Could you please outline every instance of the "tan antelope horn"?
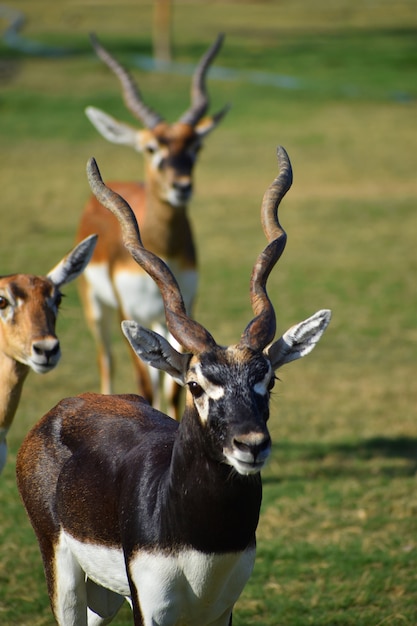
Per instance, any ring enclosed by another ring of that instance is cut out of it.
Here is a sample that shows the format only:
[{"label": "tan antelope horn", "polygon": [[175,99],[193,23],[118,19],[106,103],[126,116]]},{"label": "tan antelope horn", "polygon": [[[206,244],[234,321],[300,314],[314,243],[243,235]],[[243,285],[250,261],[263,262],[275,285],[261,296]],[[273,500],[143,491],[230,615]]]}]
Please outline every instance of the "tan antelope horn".
[{"label": "tan antelope horn", "polygon": [[107,65],[120,81],[122,88],[124,101],[126,106],[131,113],[143,123],[146,128],[153,129],[156,125],[165,119],[148,106],[144,104],[143,100],[137,85],[130,74],[116,59],[110,52],[103,47],[94,33],[90,33],[90,40],[95,51],[99,58]]}]

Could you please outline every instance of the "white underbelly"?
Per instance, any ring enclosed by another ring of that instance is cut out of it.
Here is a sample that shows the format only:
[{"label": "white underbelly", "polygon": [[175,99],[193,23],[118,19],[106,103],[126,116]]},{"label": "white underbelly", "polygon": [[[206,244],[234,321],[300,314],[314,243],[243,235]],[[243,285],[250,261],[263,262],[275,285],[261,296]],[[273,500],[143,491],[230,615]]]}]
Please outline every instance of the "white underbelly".
[{"label": "white underbelly", "polygon": [[[107,264],[89,264],[85,271],[85,276],[90,287],[90,296],[93,312],[96,317],[100,317],[100,309],[101,303],[109,307],[118,309],[120,304],[125,318],[136,321],[141,324],[148,326],[155,322],[163,322],[165,318],[163,302],[159,289],[153,279],[144,273],[140,272],[119,271],[111,278]],[[175,263],[169,263],[179,285],[187,311],[190,311],[197,287],[197,274],[196,270],[180,271],[175,267]]]},{"label": "white underbelly", "polygon": [[122,549],[105,547],[79,541],[67,533],[63,531],[63,539],[83,570],[89,578],[98,584],[119,594],[125,597],[130,597],[130,590],[126,572],[124,556]]},{"label": "white underbelly", "polygon": [[[145,626],[151,626],[156,623],[162,626],[207,626],[211,624],[227,626],[230,613],[251,574],[255,558],[255,548],[244,552],[219,555],[202,553],[189,549],[172,555],[167,555],[143,551],[138,552],[130,564],[131,575],[137,590]],[[88,577],[96,583],[125,597],[130,598],[130,592],[122,549],[101,547],[93,544],[79,542],[67,533],[63,533],[67,545]]]}]

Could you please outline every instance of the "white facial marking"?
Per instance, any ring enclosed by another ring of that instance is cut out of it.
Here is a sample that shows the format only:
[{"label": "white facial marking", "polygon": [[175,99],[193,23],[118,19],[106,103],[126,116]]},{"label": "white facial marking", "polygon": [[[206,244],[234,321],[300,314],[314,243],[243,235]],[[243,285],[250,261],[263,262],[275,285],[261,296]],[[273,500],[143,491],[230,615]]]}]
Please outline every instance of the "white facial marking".
[{"label": "white facial marking", "polygon": [[150,144],[146,147],[149,149],[154,150],[153,155],[152,153],[151,160],[152,166],[155,170],[159,169],[159,168],[164,157],[163,153],[159,148],[158,150],[158,146],[155,142],[155,144]]},{"label": "white facial marking", "polygon": [[[249,475],[259,473],[263,468],[270,453],[270,445],[257,454],[256,457],[248,450],[242,450],[235,447],[222,449],[227,464],[234,468],[240,475]],[[253,433],[253,445],[256,445],[256,439],[261,437],[259,433]],[[247,436],[247,442],[249,443],[251,437]]]},{"label": "white facial marking", "polygon": [[201,396],[194,398],[195,405],[198,411],[200,419],[204,422],[207,422],[209,416],[210,400],[216,401],[222,398],[225,392],[224,387],[220,385],[216,385],[207,379],[202,372],[201,365],[199,362],[192,369],[190,379],[187,383],[194,381],[205,391]]}]

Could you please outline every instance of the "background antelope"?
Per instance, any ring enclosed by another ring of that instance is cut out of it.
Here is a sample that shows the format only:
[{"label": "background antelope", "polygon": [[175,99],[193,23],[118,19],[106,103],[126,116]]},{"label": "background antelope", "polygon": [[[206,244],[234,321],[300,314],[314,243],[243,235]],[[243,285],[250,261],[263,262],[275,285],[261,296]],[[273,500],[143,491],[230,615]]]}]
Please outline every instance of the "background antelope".
[{"label": "background antelope", "polygon": [[92,235],[80,243],[57,264],[45,277],[28,274],[14,274],[0,277],[0,473],[5,465],[7,453],[6,436],[15,415],[21,395],[23,384],[30,370],[43,374],[52,370],[58,363],[61,355],[59,341],[55,332],[55,327],[61,296],[60,288],[80,275],[87,264],[93,252],[97,237]]},{"label": "background antelope", "polygon": [[[226,112],[228,107],[212,116],[205,116],[209,103],[205,85],[205,77],[210,64],[220,48],[223,38],[221,34],[200,61],[193,76],[191,94],[191,106],[174,124],[168,124],[160,115],[144,104],[138,89],[130,75],[92,35],[92,43],[97,54],[117,76],[121,83],[126,106],[145,128],[140,130],[118,121],[100,110],[92,107],[86,109],[87,116],[99,132],[109,141],[129,146],[145,155],[145,184],[134,182],[110,182],[109,186],[124,197],[131,207],[139,223],[144,245],[163,258],[174,273],[182,291],[186,308],[190,314],[197,287],[196,251],[187,211],[193,188],[193,168],[204,137],[215,128]],[[111,320],[115,309],[121,319],[132,319],[149,326],[164,324],[164,308],[158,289],[142,269],[135,264],[123,246],[120,228],[115,217],[102,206],[96,198],[92,197],[83,211],[78,232],[78,240],[94,232],[99,234],[98,244],[90,264],[81,280],[81,296],[86,317],[97,343],[102,393],[112,393],[112,357],[110,341]],[[151,402],[158,404],[159,376],[152,375],[142,362],[134,359],[140,393]],[[169,408],[171,415],[178,414],[178,388],[170,383]]]},{"label": "background antelope", "polygon": [[104,185],[93,159],[88,166],[89,183],[98,199],[117,216],[121,224],[124,243],[128,251],[160,288],[165,308],[167,327],[185,352],[179,353],[165,338],[133,321],[122,322],[123,331],[139,358],[170,375],[187,388],[185,410],[180,424],[154,409],[140,397],[132,395],[112,396],[89,394],[63,400],[38,423],[27,436],[18,454],[17,473],[19,490],[40,544],[52,609],[60,626],[109,624],[125,597],[131,600],[135,626],[230,625],[234,605],[251,573],[255,556],[255,537],[262,492],[260,473],[270,453],[271,441],[267,426],[270,393],[275,381],[274,369],[311,352],[330,321],[330,311],[323,310],[289,329],[279,340],[273,342],[276,328],[275,313],[266,291],[266,279],[285,248],[286,236],[278,221],[278,205],[293,181],[291,167],[286,151],[278,149],[280,173],[265,194],[262,205],[262,223],[269,242],[253,266],[250,293],[254,316],[236,345],[222,348],[205,328],[188,316],[180,289],[167,264],[143,246],[135,218],[127,202]]}]

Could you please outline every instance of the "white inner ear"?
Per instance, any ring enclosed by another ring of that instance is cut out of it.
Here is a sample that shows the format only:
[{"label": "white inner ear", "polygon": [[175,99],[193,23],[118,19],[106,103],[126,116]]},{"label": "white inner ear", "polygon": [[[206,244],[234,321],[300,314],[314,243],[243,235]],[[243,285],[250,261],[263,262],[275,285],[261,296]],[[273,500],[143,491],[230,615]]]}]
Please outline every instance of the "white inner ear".
[{"label": "white inner ear", "polygon": [[269,346],[266,352],[271,360],[273,368],[276,369],[287,363],[300,358],[310,353],[314,348],[322,336],[330,321],[331,317],[331,310],[324,309],[317,312],[307,319],[293,326],[278,340]]},{"label": "white inner ear", "polygon": [[139,149],[139,140],[138,135],[140,131],[124,123],[117,120],[111,116],[97,108],[90,106],[86,108],[85,112],[90,121],[104,138],[113,143],[131,146],[136,149]]},{"label": "white inner ear", "polygon": [[73,248],[63,259],[48,272],[47,276],[53,283],[56,287],[60,287],[70,282],[79,276],[85,268],[89,261],[94,251],[97,240],[97,235],[90,235]]}]

